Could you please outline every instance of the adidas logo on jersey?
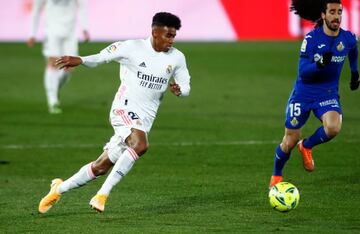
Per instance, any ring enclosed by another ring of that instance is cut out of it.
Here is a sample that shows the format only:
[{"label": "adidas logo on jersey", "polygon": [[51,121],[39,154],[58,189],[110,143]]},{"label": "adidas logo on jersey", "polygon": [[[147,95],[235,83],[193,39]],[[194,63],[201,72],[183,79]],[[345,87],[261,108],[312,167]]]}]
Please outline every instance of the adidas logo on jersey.
[{"label": "adidas logo on jersey", "polygon": [[146,65],[145,62],[141,62],[143,63],[139,64],[140,67],[145,67],[146,69]]}]

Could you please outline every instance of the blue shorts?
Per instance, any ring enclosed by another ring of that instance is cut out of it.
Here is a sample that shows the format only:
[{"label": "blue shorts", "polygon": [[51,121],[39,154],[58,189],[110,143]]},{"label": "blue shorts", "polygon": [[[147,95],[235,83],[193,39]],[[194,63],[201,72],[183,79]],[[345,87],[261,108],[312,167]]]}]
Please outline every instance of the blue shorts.
[{"label": "blue shorts", "polygon": [[320,99],[313,102],[302,102],[296,101],[290,98],[287,105],[286,110],[286,114],[285,127],[289,129],[299,129],[305,124],[308,119],[312,110],[314,114],[321,122],[322,115],[330,111],[335,111],[342,115],[342,112],[340,102],[338,97],[331,97],[327,99]]}]

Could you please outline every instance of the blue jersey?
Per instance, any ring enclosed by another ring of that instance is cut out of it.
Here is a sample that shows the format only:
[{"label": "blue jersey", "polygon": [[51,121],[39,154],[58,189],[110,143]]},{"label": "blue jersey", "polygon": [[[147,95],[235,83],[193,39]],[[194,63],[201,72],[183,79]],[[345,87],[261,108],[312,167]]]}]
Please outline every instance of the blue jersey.
[{"label": "blue jersey", "polygon": [[[335,37],[326,35],[323,30],[323,27],[317,27],[305,36],[300,51],[300,55],[298,72],[298,76],[292,93],[290,98],[297,101],[306,102],[312,102],[316,100],[332,97],[338,97],[338,90],[340,74],[346,57],[348,56],[350,64],[351,71],[354,72],[358,71],[358,57],[357,40],[355,35],[348,31],[340,29],[339,35]],[[330,64],[329,64],[323,68],[319,68],[316,63],[325,52],[332,52],[333,54]]]}]

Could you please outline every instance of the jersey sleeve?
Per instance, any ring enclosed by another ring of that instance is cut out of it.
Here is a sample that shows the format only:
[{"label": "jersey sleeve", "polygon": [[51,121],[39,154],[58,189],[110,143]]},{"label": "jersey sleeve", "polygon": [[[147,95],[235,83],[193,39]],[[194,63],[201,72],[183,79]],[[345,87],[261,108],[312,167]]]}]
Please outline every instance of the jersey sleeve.
[{"label": "jersey sleeve", "polygon": [[353,33],[351,40],[352,38],[353,45],[349,52],[348,57],[351,71],[353,72],[357,72],[358,70],[358,48],[357,43],[358,39]]},{"label": "jersey sleeve", "polygon": [[110,45],[101,51],[100,53],[107,63],[113,61],[122,62],[120,61],[127,58],[130,56],[133,46],[132,47],[133,44],[131,40],[127,41],[122,41],[116,42]]},{"label": "jersey sleeve", "polygon": [[317,60],[321,58],[321,55],[315,55],[314,52],[314,47],[316,46],[316,42],[314,38],[314,35],[310,33],[310,34],[306,35],[306,36],[302,43],[300,51],[299,68],[299,77],[301,77],[301,80],[305,82],[312,82],[314,77],[322,72],[322,70],[317,67],[316,62]]},{"label": "jersey sleeve", "polygon": [[44,3],[44,0],[34,0],[32,6],[32,8],[30,18],[30,28],[29,37],[35,37],[38,26],[39,25],[40,13]]},{"label": "jersey sleeve", "polygon": [[181,56],[179,58],[179,63],[174,72],[174,79],[176,83],[180,86],[181,95],[179,96],[189,96],[190,92],[190,77],[191,79],[189,72],[187,68],[185,56],[182,53]]},{"label": "jersey sleeve", "polygon": [[131,51],[130,46],[128,41],[124,41],[126,42],[116,42],[110,45],[104,49],[100,51],[100,53],[88,56],[80,57],[82,60],[84,65],[88,67],[95,67],[99,65],[104,63],[108,63],[112,61],[115,61],[120,62],[122,59],[127,58],[127,54]]}]

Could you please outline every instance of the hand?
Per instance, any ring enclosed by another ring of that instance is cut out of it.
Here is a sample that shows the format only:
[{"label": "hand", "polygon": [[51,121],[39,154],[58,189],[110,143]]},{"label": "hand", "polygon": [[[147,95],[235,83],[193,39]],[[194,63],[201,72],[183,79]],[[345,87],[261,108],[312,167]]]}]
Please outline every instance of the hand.
[{"label": "hand", "polygon": [[316,63],[318,67],[319,68],[323,68],[331,62],[333,54],[332,52],[325,52],[322,56],[319,61],[316,62]]},{"label": "hand", "polygon": [[90,35],[88,31],[87,30],[83,30],[84,42],[89,42],[90,38]]},{"label": "hand", "polygon": [[178,96],[182,95],[181,94],[180,86],[174,82],[170,82],[169,87],[170,87],[170,91],[175,95]]},{"label": "hand", "polygon": [[34,46],[35,42],[36,41],[34,37],[30,37],[27,41],[28,42],[26,42],[28,47],[31,48]]},{"label": "hand", "polygon": [[352,91],[357,90],[359,87],[360,81],[359,76],[359,72],[357,71],[355,72],[351,72],[351,75],[350,88]]},{"label": "hand", "polygon": [[68,69],[72,67],[78,66],[79,65],[83,62],[80,57],[72,56],[61,56],[60,58],[56,59],[55,64],[55,66],[59,68],[60,69],[65,68],[63,69]]}]

